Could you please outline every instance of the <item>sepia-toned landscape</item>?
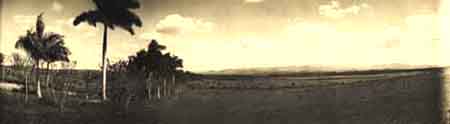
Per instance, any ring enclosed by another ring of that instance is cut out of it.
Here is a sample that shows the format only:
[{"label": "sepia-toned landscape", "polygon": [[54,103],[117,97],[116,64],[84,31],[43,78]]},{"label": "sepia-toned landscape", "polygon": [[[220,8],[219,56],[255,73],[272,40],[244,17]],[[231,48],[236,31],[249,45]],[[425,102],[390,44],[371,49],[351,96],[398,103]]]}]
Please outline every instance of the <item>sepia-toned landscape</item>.
[{"label": "sepia-toned landscape", "polygon": [[448,33],[450,18],[450,1],[446,0],[286,0],[68,0],[0,0],[0,124],[103,124],[107,123],[156,124],[446,124],[450,123],[450,82],[449,78],[450,48]]}]

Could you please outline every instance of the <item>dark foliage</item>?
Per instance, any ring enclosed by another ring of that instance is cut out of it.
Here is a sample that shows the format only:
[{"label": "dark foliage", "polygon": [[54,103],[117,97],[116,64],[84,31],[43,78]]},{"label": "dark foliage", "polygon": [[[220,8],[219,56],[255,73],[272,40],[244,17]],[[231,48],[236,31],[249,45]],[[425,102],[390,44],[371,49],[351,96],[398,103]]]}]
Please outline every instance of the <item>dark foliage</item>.
[{"label": "dark foliage", "polygon": [[109,66],[110,72],[127,72],[131,73],[135,75],[139,74],[147,78],[151,72],[154,76],[162,78],[164,77],[168,77],[172,75],[176,75],[177,72],[182,72],[180,70],[183,66],[183,60],[176,56],[172,55],[168,53],[163,54],[163,50],[166,50],[166,46],[159,44],[156,40],[152,40],[146,49],[141,50],[131,57],[130,55],[128,60],[123,60]]},{"label": "dark foliage", "polygon": [[121,28],[125,30],[134,35],[135,33],[133,29],[134,26],[142,27],[142,22],[138,15],[129,10],[132,9],[136,9],[140,7],[139,1],[135,0],[93,0],[96,6],[96,10],[90,10],[82,13],[76,17],[73,23],[74,25],[78,25],[82,22],[87,22],[89,25],[96,26],[96,23],[102,23],[106,26],[114,30],[116,26]]},{"label": "dark foliage", "polygon": [[63,61],[68,62],[69,60],[68,56],[70,55],[70,52],[68,48],[64,46],[64,36],[60,34],[52,32],[46,33],[45,30],[45,24],[44,24],[42,15],[41,13],[38,17],[36,24],[36,31],[28,30],[26,34],[20,37],[18,41],[16,42],[15,46],[17,49],[21,49],[25,51],[34,61],[37,61],[41,60],[52,63],[53,62],[59,61]]}]

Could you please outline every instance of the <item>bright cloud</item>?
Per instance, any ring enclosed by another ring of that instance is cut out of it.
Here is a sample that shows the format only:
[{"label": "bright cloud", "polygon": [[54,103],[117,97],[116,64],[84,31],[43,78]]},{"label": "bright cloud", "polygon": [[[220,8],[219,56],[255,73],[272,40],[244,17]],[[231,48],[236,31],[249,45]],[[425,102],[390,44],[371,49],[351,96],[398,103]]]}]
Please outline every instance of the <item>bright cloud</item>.
[{"label": "bright cloud", "polygon": [[342,7],[340,3],[337,1],[330,1],[329,3],[322,5],[319,6],[319,14],[323,16],[336,19],[341,18],[346,16],[357,15],[362,9],[366,9],[370,7],[367,3],[363,3],[358,5],[354,5],[347,7]]},{"label": "bright cloud", "polygon": [[64,6],[59,2],[58,1],[54,1],[52,4],[52,10],[57,12],[61,12],[59,11],[63,10]]},{"label": "bright cloud", "polygon": [[178,14],[173,14],[167,16],[156,25],[156,32],[162,34],[174,36],[187,33],[199,33],[210,32],[212,31],[214,27],[214,23],[210,22],[204,21],[203,20],[189,17],[184,17]]},{"label": "bright cloud", "polygon": [[248,3],[259,3],[265,1],[263,0],[246,0],[243,2]]}]

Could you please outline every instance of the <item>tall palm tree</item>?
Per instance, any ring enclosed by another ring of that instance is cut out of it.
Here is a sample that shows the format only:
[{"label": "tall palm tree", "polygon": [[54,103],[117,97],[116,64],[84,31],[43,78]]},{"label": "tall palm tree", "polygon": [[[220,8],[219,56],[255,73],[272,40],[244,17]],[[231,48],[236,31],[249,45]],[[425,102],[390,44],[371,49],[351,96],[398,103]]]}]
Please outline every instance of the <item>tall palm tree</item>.
[{"label": "tall palm tree", "polygon": [[42,48],[39,42],[43,39],[43,35],[44,33],[43,31],[45,27],[44,23],[42,21],[42,15],[44,14],[40,14],[37,18],[36,26],[36,30],[34,33],[31,29],[27,31],[26,35],[22,36],[21,35],[18,41],[17,40],[15,45],[16,49],[21,49],[25,51],[28,55],[34,62],[33,64],[32,71],[33,72],[37,69],[36,75],[37,85],[37,92],[38,98],[42,98],[42,95],[40,86],[39,73],[39,69],[40,61],[42,60],[43,56],[42,52],[41,51]]},{"label": "tall palm tree", "polygon": [[39,70],[41,62],[44,61],[49,63],[59,61],[68,61],[68,56],[70,52],[64,45],[63,35],[51,32],[49,33],[45,33],[45,25],[43,21],[43,12],[37,18],[36,27],[36,31],[28,30],[26,35],[21,36],[15,45],[16,49],[21,49],[25,51],[30,57],[34,62],[32,70],[37,70],[36,76],[37,82],[37,93],[39,98],[43,97],[42,96],[40,84],[40,72]]},{"label": "tall palm tree", "polygon": [[132,35],[136,34],[133,30],[134,26],[142,27],[142,22],[138,15],[129,10],[136,9],[140,8],[140,3],[136,0],[93,0],[93,2],[96,6],[96,9],[87,11],[82,13],[76,17],[73,23],[76,26],[82,22],[86,22],[90,25],[96,27],[96,24],[99,23],[103,24],[104,27],[102,55],[102,74],[103,72],[102,81],[102,96],[103,100],[107,100],[106,93],[106,62],[107,44],[107,40],[108,28],[113,29],[113,31],[116,26],[123,29],[127,31]]}]

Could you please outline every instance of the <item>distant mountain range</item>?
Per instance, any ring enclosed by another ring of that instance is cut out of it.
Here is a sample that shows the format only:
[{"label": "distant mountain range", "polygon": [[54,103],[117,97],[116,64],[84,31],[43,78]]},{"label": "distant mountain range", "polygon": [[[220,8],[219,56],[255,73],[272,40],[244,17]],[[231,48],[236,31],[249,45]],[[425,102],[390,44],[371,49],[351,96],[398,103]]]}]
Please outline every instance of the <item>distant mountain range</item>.
[{"label": "distant mountain range", "polygon": [[318,72],[340,72],[355,71],[376,70],[400,69],[413,69],[426,68],[435,67],[437,66],[429,65],[418,65],[398,64],[382,64],[384,65],[364,66],[357,66],[353,65],[343,66],[338,66],[316,65],[295,66],[273,67],[262,67],[234,69],[228,69],[216,71],[213,71],[203,72],[203,74],[216,74],[237,75],[256,75],[277,74],[284,73],[282,74],[289,73],[297,73]]}]

